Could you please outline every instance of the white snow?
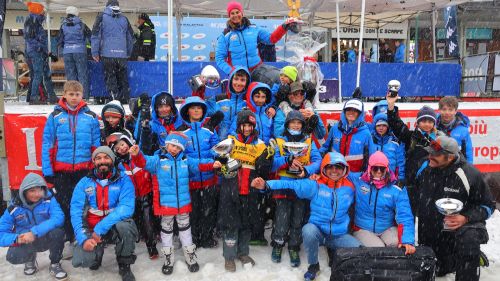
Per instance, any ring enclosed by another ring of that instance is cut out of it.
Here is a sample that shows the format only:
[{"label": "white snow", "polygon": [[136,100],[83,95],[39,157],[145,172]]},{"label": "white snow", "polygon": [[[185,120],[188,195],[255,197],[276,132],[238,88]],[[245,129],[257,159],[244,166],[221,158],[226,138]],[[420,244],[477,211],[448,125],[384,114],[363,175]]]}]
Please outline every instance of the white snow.
[{"label": "white snow", "polygon": [[[221,246],[215,249],[199,249],[197,253],[201,270],[196,273],[188,272],[181,250],[176,250],[174,273],[170,276],[166,276],[161,273],[163,257],[153,261],[149,260],[145,246],[142,241],[136,247],[137,261],[132,267],[137,280],[143,280],[152,281],[156,280],[197,281],[236,281],[303,280],[303,275],[307,268],[307,262],[304,250],[301,251],[302,265],[298,268],[291,268],[287,251],[283,251],[282,263],[278,264],[272,263],[270,258],[271,247],[250,247],[250,255],[256,260],[256,265],[251,269],[243,269],[241,263],[237,262],[237,270],[234,274],[225,272]],[[481,269],[481,281],[488,281],[499,280],[500,268],[500,213],[497,210],[487,222],[487,226],[490,239],[487,245],[482,245],[482,249],[490,259],[490,267]],[[70,261],[62,260],[62,265],[67,270],[71,280],[86,280],[90,281],[99,280],[122,280],[118,274],[118,267],[115,259],[113,245],[109,245],[103,259],[103,266],[97,271],[92,271],[88,269],[73,268]],[[23,271],[24,265],[11,265],[4,259],[8,248],[0,248],[0,280],[4,281],[23,280],[53,280],[48,271],[49,260],[48,251],[38,254],[39,273],[30,277],[24,276]],[[326,252],[323,247],[320,251],[320,266],[322,271],[316,280],[321,281],[329,280],[330,272],[327,263]],[[454,281],[454,275],[450,274],[445,277],[435,279],[439,281]],[[269,241],[269,229],[266,233]],[[161,250],[160,243],[157,249]]]}]

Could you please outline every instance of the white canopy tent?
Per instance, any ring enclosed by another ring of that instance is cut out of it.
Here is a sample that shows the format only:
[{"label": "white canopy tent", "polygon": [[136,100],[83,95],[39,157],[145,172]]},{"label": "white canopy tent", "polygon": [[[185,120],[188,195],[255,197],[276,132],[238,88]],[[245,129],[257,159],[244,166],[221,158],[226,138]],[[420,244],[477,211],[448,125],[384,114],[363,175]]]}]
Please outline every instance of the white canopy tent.
[{"label": "white canopy tent", "polygon": [[[476,0],[472,1],[458,0],[351,0],[300,0],[300,12],[303,18],[311,25],[329,27],[334,21],[338,31],[340,24],[358,25],[358,18],[361,31],[366,27],[380,27],[384,24],[392,22],[402,22],[416,13],[424,11],[433,11],[447,6],[461,4],[467,2],[479,2],[488,0]],[[169,32],[173,31],[173,22],[172,17],[174,12],[178,20],[183,14],[214,15],[226,16],[226,6],[229,0],[167,0],[165,4],[164,0],[127,0],[120,3],[121,10],[125,12],[158,12],[163,13],[168,12]],[[289,13],[288,0],[240,0],[244,8],[244,16],[285,16]],[[92,0],[88,1],[74,0],[48,0],[46,1],[34,1],[44,3],[47,8],[48,12],[64,12],[67,6],[77,6],[81,12],[90,11],[94,12],[101,11],[108,0]],[[168,61],[169,69],[169,92],[172,92],[173,73],[172,69],[172,58],[173,44],[169,41]],[[357,86],[359,86],[361,58],[359,54],[358,59]],[[359,49],[360,55],[363,42],[363,32],[360,32]],[[339,60],[339,81],[341,80],[340,69],[340,57]],[[50,21],[46,24],[50,27]],[[10,4],[7,8],[12,8]]]}]

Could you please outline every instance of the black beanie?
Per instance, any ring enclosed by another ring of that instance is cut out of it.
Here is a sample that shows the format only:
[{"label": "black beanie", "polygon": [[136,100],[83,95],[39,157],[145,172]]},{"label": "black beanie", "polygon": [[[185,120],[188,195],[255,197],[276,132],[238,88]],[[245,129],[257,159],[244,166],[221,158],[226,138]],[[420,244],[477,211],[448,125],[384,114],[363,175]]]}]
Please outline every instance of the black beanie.
[{"label": "black beanie", "polygon": [[238,127],[243,124],[248,123],[253,125],[255,129],[256,125],[256,118],[254,113],[250,110],[246,108],[245,108],[237,114],[237,123]]},{"label": "black beanie", "polygon": [[161,93],[154,97],[154,107],[155,111],[160,105],[168,105],[172,107],[172,110],[176,110],[174,109],[175,105],[175,102],[173,98],[169,93],[165,92],[161,92]]},{"label": "black beanie", "polygon": [[421,119],[426,118],[430,119],[434,121],[434,124],[436,124],[436,120],[437,116],[435,112],[431,107],[427,106],[423,106],[419,111],[417,115],[417,124]]},{"label": "black beanie", "polygon": [[111,6],[119,6],[119,1],[117,0],[108,0],[106,4],[106,7]]}]

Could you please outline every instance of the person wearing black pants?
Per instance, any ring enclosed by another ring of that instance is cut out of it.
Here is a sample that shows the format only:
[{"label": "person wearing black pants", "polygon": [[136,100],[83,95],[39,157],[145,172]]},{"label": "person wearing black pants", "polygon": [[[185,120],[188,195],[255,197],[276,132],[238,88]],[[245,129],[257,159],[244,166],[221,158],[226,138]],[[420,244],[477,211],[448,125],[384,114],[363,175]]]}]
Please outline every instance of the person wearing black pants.
[{"label": "person wearing black pants", "polygon": [[215,186],[200,189],[190,190],[192,205],[192,211],[190,215],[191,225],[191,230],[193,238],[193,242],[199,247],[208,248],[213,248],[217,246],[217,240],[214,239],[217,216],[217,199],[218,193]]},{"label": "person wearing black pants", "polygon": [[109,93],[114,100],[119,100],[123,104],[128,104],[130,90],[128,81],[127,66],[127,58],[120,58],[102,57],[102,60],[104,68],[104,72],[106,88]]},{"label": "person wearing black pants", "polygon": [[65,216],[64,221],[64,225],[65,237],[64,241],[74,241],[74,233],[70,218],[70,204],[74,189],[77,183],[84,177],[88,174],[89,170],[79,170],[81,171],[69,172],[56,172],[54,178],[54,188],[53,186],[54,195],[60,206]]}]

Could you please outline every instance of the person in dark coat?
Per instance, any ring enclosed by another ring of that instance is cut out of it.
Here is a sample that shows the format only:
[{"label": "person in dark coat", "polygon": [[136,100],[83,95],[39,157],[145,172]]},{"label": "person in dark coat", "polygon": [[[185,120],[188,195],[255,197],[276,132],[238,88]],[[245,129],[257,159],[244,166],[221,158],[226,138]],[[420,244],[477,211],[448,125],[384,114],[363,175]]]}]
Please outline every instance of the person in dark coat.
[{"label": "person in dark coat", "polygon": [[108,0],[103,13],[99,13],[93,26],[91,40],[93,59],[97,62],[102,61],[104,66],[104,70],[106,89],[113,99],[119,100],[123,104],[128,104],[129,94],[130,90],[129,88],[127,68],[127,61],[132,53],[133,47],[133,30],[127,18],[122,14],[117,0]]},{"label": "person in dark coat", "polygon": [[134,49],[132,55],[131,60],[136,61],[147,61],[155,59],[155,52],[156,40],[155,27],[153,23],[147,14],[143,13],[139,15],[137,23],[138,24],[139,34],[136,34],[136,41],[134,45]]},{"label": "person in dark coat", "polygon": [[[440,277],[452,272],[456,272],[455,281],[479,281],[480,254],[480,244],[486,244],[488,240],[488,235],[485,222],[495,210],[495,205],[492,195],[481,174],[474,166],[470,164],[460,152],[459,145],[455,139],[447,136],[440,136],[424,149],[430,153],[428,159],[420,169],[417,176],[415,186],[417,192],[418,240],[419,245],[431,246],[436,254],[437,260],[436,276]],[[463,204],[463,208],[457,214],[445,216],[438,211],[435,202],[443,198],[450,198],[460,200]],[[446,227],[447,231],[442,230]]]}]

